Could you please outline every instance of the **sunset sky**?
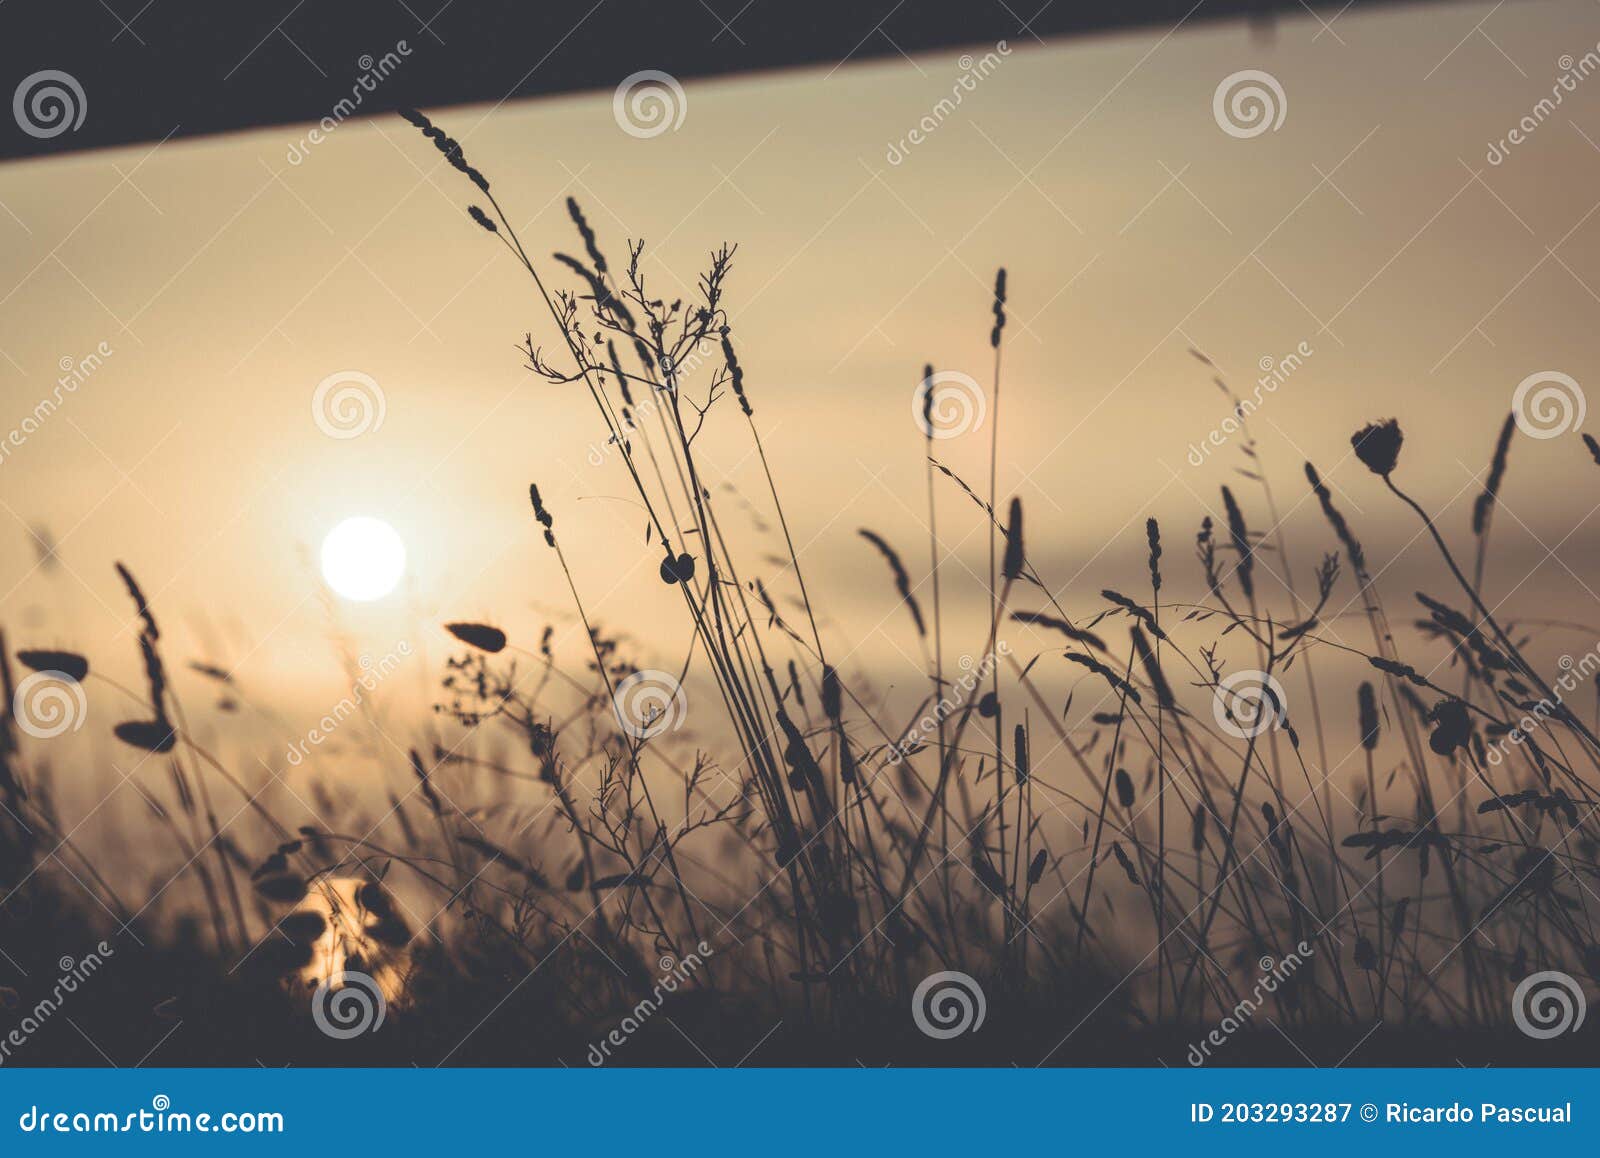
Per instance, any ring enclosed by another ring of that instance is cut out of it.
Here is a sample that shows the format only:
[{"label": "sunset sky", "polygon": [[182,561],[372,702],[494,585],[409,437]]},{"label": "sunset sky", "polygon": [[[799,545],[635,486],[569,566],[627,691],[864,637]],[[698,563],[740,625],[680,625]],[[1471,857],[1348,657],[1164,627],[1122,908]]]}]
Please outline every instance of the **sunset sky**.
[{"label": "sunset sky", "polygon": [[[880,559],[855,533],[867,525],[900,548],[920,580],[927,561],[922,454],[911,401],[925,361],[990,383],[989,300],[996,266],[1009,271],[998,492],[1023,496],[1032,557],[1074,611],[1098,610],[1100,588],[1142,581],[1144,518],[1166,527],[1176,600],[1202,591],[1188,544],[1224,482],[1236,485],[1256,526],[1270,523],[1234,438],[1195,467],[1189,454],[1229,413],[1190,346],[1206,352],[1241,394],[1288,353],[1304,357],[1252,420],[1302,581],[1332,542],[1300,475],[1306,458],[1320,465],[1375,559],[1413,550],[1381,583],[1397,603],[1435,566],[1397,505],[1347,453],[1355,427],[1393,413],[1406,429],[1402,478],[1467,551],[1470,504],[1518,382],[1547,370],[1587,383],[1600,351],[1600,78],[1583,78],[1495,165],[1487,155],[1600,41],[1600,12],[1585,2],[1427,6],[1283,20],[1267,32],[1214,24],[1070,42],[972,46],[994,62],[948,115],[933,111],[967,73],[959,52],[691,84],[681,127],[643,140],[618,127],[610,89],[568,98],[434,111],[493,185],[534,256],[578,248],[563,199],[579,200],[616,266],[640,237],[650,284],[665,298],[687,292],[715,245],[739,244],[727,302],[751,397],[814,597],[844,662],[887,687],[920,680],[920,655]],[[97,667],[137,681],[136,633],[112,561],[125,561],[146,586],[175,656],[220,664],[299,727],[344,687],[335,635],[374,658],[405,642],[417,656],[396,679],[418,698],[437,680],[445,619],[493,621],[529,647],[547,622],[570,625],[570,596],[525,502],[528,482],[542,485],[591,616],[637,640],[638,658],[676,664],[687,636],[614,455],[589,462],[604,433],[584,393],[533,379],[516,347],[527,330],[548,348],[559,341],[523,273],[465,214],[476,192],[400,119],[349,120],[308,148],[304,125],[1,166],[0,426],[13,431],[54,388],[60,366],[107,349],[99,367],[3,457],[0,619],[10,641],[82,650]],[[1571,434],[1515,441],[1487,586],[1513,613],[1593,622],[1594,466]],[[324,533],[353,514],[387,519],[404,539],[410,564],[399,593],[364,606],[324,595],[315,560]],[[1285,93],[1282,125],[1249,138],[1225,134],[1212,110],[1219,83],[1246,68],[1270,72]],[[382,391],[383,421],[357,438],[330,438],[312,418],[318,383],[351,370]],[[708,427],[703,458],[772,518],[762,475],[735,407],[723,402]],[[988,560],[981,520],[953,486],[944,488],[940,532],[968,574],[946,597],[975,610]],[[976,486],[986,481],[990,415],[978,432],[937,443],[935,453]],[[59,567],[40,566],[30,527],[59,544]],[[976,617],[950,654],[982,646]],[[329,74],[330,107],[358,70]],[[774,552],[750,530],[748,558]]]}]

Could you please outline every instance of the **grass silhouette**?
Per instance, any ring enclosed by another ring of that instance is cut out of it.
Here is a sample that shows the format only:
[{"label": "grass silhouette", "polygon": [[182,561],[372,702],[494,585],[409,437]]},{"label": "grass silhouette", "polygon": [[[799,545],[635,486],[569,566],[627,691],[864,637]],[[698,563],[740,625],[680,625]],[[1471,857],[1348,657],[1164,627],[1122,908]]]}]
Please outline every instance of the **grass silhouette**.
[{"label": "grass silhouette", "polygon": [[[607,1064],[1182,1064],[1192,1044],[1231,1024],[1206,1060],[1224,1064],[1560,1063],[1585,1057],[1586,1035],[1540,1041],[1517,1030],[1516,984],[1543,970],[1600,978],[1595,926],[1600,739],[1568,701],[1595,668],[1541,672],[1507,612],[1483,597],[1484,568],[1515,423],[1503,426],[1473,516],[1470,578],[1431,515],[1404,491],[1403,434],[1393,419],[1355,433],[1351,451],[1435,547],[1450,594],[1417,592],[1417,637],[1445,659],[1401,652],[1372,562],[1316,466],[1303,468],[1328,529],[1310,585],[1297,586],[1276,500],[1236,405],[1258,498],[1223,487],[1221,526],[1205,516],[1194,540],[1202,591],[1186,600],[1171,561],[1172,528],[1145,522],[1146,591],[1101,591],[1093,614],[1072,616],[1027,549],[1041,525],[996,489],[1007,279],[995,278],[987,410],[992,424],[986,494],[936,458],[934,368],[920,394],[929,541],[925,576],[892,531],[864,527],[863,572],[886,564],[885,609],[901,604],[922,655],[924,699],[904,722],[833,664],[761,435],[724,294],[735,250],[714,251],[689,302],[650,291],[642,242],[613,267],[576,201],[567,204],[581,252],[536,262],[460,145],[419,112],[406,115],[477,192],[466,213],[527,273],[559,339],[552,355],[529,333],[521,350],[534,377],[587,397],[648,521],[648,542],[694,641],[669,672],[639,666],[629,641],[592,620],[562,544],[563,520],[532,481],[529,506],[586,640],[586,662],[569,670],[550,647],[478,621],[443,625],[464,650],[445,664],[438,711],[456,730],[408,751],[406,786],[374,817],[317,788],[316,825],[279,812],[263,783],[199,744],[170,685],[157,616],[130,570],[117,566],[137,615],[145,688],[124,688],[71,651],[0,648],[7,712],[0,740],[0,944],[17,972],[0,1005],[32,1023],[10,1064],[584,1064],[598,1041]],[[106,689],[131,704],[114,735],[170,776],[133,846],[178,861],[179,913],[100,868],[57,810],[49,748],[18,729],[19,668]],[[711,421],[747,429],[783,555],[754,561],[733,550],[729,492],[709,484],[700,436]],[[939,527],[975,518],[986,531],[985,622],[975,631],[948,614]],[[950,1038],[926,1034],[912,1004],[933,973],[960,972],[983,996],[982,1028]],[[677,686],[692,676],[714,690],[726,750],[691,749],[670,731]],[[106,938],[116,956],[56,1014],[35,1004],[64,951]],[[385,1015],[369,1032],[330,1033],[325,1015],[361,976]],[[1366,677],[1336,697],[1314,664],[1364,663]],[[1040,684],[1044,659],[1079,677],[1065,705]],[[1327,630],[1351,607],[1371,637],[1358,649]],[[473,740],[487,730],[517,738],[514,759],[488,756]],[[957,674],[948,650],[959,632],[983,665]],[[1225,637],[1257,666],[1230,670],[1220,654]],[[1008,637],[1046,642],[1026,661]],[[773,596],[793,585],[793,623]]]}]

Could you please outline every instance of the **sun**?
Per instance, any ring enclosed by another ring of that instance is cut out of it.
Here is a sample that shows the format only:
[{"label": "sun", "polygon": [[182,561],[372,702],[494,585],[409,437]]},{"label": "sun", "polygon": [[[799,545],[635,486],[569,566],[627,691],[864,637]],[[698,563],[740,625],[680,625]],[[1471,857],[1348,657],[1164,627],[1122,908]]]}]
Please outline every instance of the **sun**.
[{"label": "sun", "polygon": [[393,591],[404,573],[406,558],[405,544],[393,527],[383,520],[366,516],[346,518],[327,533],[321,548],[321,568],[326,582],[336,593],[351,601],[368,602],[382,598]]}]

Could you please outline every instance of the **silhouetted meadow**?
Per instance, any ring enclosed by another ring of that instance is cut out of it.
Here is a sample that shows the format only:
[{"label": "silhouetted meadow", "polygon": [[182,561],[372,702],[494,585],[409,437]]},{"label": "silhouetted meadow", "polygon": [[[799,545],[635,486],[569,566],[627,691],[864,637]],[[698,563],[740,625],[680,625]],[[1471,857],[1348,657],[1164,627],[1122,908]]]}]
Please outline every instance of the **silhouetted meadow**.
[{"label": "silhouetted meadow", "polygon": [[[62,964],[104,938],[114,955],[35,1025],[5,1064],[585,1065],[616,1028],[604,1064],[1192,1064],[1191,1046],[1231,1020],[1208,1064],[1557,1064],[1587,1061],[1590,1028],[1542,1041],[1515,1027],[1512,991],[1541,970],[1600,979],[1595,928],[1600,738],[1579,707],[1596,667],[1541,670],[1512,609],[1481,594],[1499,493],[1514,446],[1508,417],[1473,512],[1468,555],[1406,489],[1434,453],[1424,422],[1375,421],[1350,440],[1375,517],[1406,522],[1437,550],[1437,580],[1427,591],[1379,594],[1384,563],[1363,551],[1360,525],[1310,462],[1303,483],[1324,517],[1319,541],[1291,545],[1242,412],[1240,479],[1192,526],[1134,525],[1147,569],[1128,589],[1067,595],[1033,560],[1052,529],[995,486],[1014,414],[1002,388],[1008,281],[996,276],[989,326],[988,477],[965,478],[940,459],[938,373],[923,370],[921,438],[927,546],[890,512],[860,533],[861,564],[924,663],[896,681],[924,689],[909,717],[838,668],[781,495],[807,480],[774,478],[756,420],[762,384],[745,376],[728,284],[735,248],[712,252],[691,301],[657,296],[642,242],[612,256],[572,200],[573,252],[531,255],[487,179],[427,116],[404,114],[460,174],[476,237],[525,270],[542,317],[521,348],[530,374],[553,401],[588,406],[643,513],[657,581],[673,589],[693,646],[654,668],[639,655],[649,623],[609,632],[591,619],[562,541],[571,520],[533,476],[524,503],[588,651],[580,662],[486,621],[443,624],[460,647],[440,673],[436,715],[392,737],[396,787],[379,809],[350,809],[314,781],[314,808],[285,810],[270,769],[200,743],[171,685],[159,608],[120,563],[146,682],[130,689],[100,673],[101,658],[4,639],[5,722],[0,737],[0,942],[14,971],[0,993],[0,1033],[31,1014]],[[176,875],[159,894],[106,866],[60,814],[50,742],[19,729],[14,700],[29,671],[60,673],[126,705],[114,736],[141,759],[146,821],[124,844]],[[912,1009],[919,984],[939,971],[963,972],[982,993],[983,1024],[949,1038],[925,1033]],[[941,534],[977,525],[986,537],[986,623],[951,615]],[[745,430],[767,489],[749,499],[709,483],[700,433],[711,423]],[[311,1008],[339,1002],[349,974],[366,977],[383,1023],[348,1037],[328,1033]],[[693,676],[701,718],[720,713],[710,749],[673,734],[677,684]],[[1592,483],[1600,449],[1572,438],[1528,448],[1569,458],[1574,487]],[[734,550],[753,506],[778,556]],[[1066,703],[1040,679],[1044,664],[1076,676]],[[1357,648],[1327,630],[1346,612],[1363,633]],[[486,734],[516,739],[505,759],[477,743]],[[198,669],[227,690],[228,671]]]}]

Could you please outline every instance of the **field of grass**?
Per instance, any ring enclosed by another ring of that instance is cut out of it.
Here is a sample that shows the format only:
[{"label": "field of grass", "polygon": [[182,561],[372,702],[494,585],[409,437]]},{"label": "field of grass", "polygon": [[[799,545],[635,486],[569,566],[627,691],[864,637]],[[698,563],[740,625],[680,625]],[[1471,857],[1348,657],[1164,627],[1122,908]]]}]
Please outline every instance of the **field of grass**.
[{"label": "field of grass", "polygon": [[[525,502],[589,647],[577,666],[488,622],[445,624],[461,649],[439,674],[437,713],[401,740],[406,784],[375,809],[342,812],[333,792],[289,810],[260,767],[200,743],[171,688],[160,614],[124,568],[147,686],[113,684],[95,658],[4,637],[5,730],[0,736],[0,1035],[15,1022],[4,1064],[476,1065],[831,1064],[1559,1064],[1585,1061],[1593,1027],[1579,1026],[1583,985],[1598,978],[1600,740],[1586,711],[1600,654],[1541,670],[1514,611],[1481,595],[1499,490],[1518,434],[1514,415],[1499,433],[1464,553],[1405,488],[1432,448],[1387,419],[1351,435],[1367,495],[1437,549],[1437,587],[1381,597],[1382,571],[1315,465],[1304,463],[1305,488],[1325,517],[1322,541],[1290,546],[1239,403],[1240,490],[1222,489],[1222,520],[1142,528],[1148,568],[1136,590],[1068,593],[1035,567],[1029,547],[1052,534],[995,487],[1011,414],[1003,394],[1007,277],[994,281],[988,382],[926,368],[918,395],[926,461],[926,551],[891,526],[862,528],[862,560],[925,662],[898,682],[925,688],[916,711],[890,715],[876,690],[837,671],[781,496],[807,480],[774,478],[754,415],[761,389],[740,367],[736,304],[724,299],[734,248],[712,253],[692,302],[654,297],[640,243],[616,265],[573,201],[574,251],[537,259],[524,248],[490,183],[441,129],[416,113],[406,116],[460,173],[467,214],[530,278],[543,329],[523,340],[529,373],[559,398],[586,401],[644,513],[661,583],[676,589],[693,646],[656,668],[635,656],[649,624],[612,634],[591,622],[562,546],[565,512],[531,486]],[[155,890],[109,869],[60,816],[42,695],[67,712],[80,682],[126,702],[116,739],[141,756],[147,823],[124,842],[171,883]],[[977,523],[987,533],[986,623],[948,615],[940,529]],[[709,422],[746,428],[768,490],[747,500],[708,483],[699,435]],[[940,439],[980,411],[990,452],[987,478],[963,478],[940,461]],[[691,747],[674,733],[687,679],[715,691],[721,747]],[[1574,435],[1529,443],[1528,453],[1566,456],[1577,487],[1594,477],[1600,446]],[[780,549],[776,560],[731,549],[752,504]],[[1066,703],[1038,678],[1043,661],[1078,675]]]}]

